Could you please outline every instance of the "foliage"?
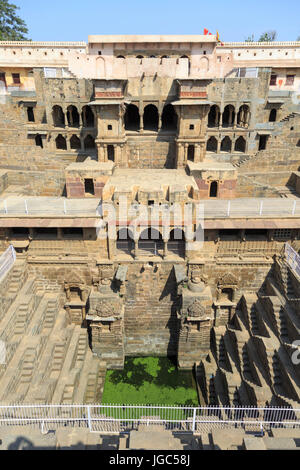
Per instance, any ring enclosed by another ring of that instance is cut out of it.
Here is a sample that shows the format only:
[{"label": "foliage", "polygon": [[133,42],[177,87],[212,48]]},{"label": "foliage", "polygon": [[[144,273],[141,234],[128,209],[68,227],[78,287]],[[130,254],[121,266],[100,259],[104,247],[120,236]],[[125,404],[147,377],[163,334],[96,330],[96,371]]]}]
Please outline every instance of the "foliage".
[{"label": "foliage", "polygon": [[106,375],[105,384],[101,403],[159,405],[193,405],[198,406],[197,392],[195,386],[192,371],[179,371],[175,365],[170,359],[161,357],[146,357],[130,358],[130,357],[125,360],[124,370],[109,370]]},{"label": "foliage", "polygon": [[[274,30],[270,31],[268,31],[261,34],[257,41],[260,42],[272,42],[276,40],[277,36],[277,32]],[[253,33],[252,35],[248,36],[249,37],[245,39],[245,42],[255,42],[255,38]]]},{"label": "foliage", "polygon": [[249,37],[245,39],[245,42],[254,42],[255,41],[254,36],[254,34],[250,35],[252,36],[247,36]]},{"label": "foliage", "polygon": [[26,25],[24,21],[18,16],[16,12],[19,8],[15,5],[11,3],[7,0],[0,0],[0,41],[16,41],[29,40],[26,36],[28,34],[28,30]]},{"label": "foliage", "polygon": [[268,31],[263,33],[260,37],[258,41],[261,42],[271,42],[275,41],[277,36],[277,32],[273,30],[274,31]]}]

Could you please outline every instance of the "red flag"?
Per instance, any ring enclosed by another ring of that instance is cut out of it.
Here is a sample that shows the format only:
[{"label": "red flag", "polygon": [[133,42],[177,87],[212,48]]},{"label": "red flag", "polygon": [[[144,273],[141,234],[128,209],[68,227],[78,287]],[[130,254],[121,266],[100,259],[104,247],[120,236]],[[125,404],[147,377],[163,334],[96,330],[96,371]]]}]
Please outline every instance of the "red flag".
[{"label": "red flag", "polygon": [[204,30],[204,35],[207,35],[209,33],[209,29],[208,31],[205,27]]}]

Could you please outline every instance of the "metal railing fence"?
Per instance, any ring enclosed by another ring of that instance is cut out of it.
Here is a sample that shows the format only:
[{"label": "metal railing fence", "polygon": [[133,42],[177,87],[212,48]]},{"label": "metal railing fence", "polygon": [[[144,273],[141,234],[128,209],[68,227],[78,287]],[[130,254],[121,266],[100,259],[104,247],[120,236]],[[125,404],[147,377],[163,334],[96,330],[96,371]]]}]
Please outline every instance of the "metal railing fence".
[{"label": "metal railing fence", "polygon": [[287,263],[294,272],[300,277],[300,257],[298,253],[287,243],[285,245],[285,255]]},{"label": "metal railing fence", "polygon": [[116,434],[138,428],[140,426],[154,426],[158,428],[181,432],[190,432],[199,433],[213,429],[228,429],[233,428],[265,430],[272,428],[300,428],[300,408],[296,409],[280,407],[267,407],[263,408],[251,407],[221,407],[217,406],[201,407],[150,405],[124,405],[110,404],[88,405],[0,405],[0,426],[32,426],[37,425],[43,429],[54,429],[61,426],[84,427],[93,432]]},{"label": "metal railing fence", "polygon": [[16,259],[16,253],[14,248],[11,244],[7,249],[0,257],[0,280],[9,272],[13,265]]}]

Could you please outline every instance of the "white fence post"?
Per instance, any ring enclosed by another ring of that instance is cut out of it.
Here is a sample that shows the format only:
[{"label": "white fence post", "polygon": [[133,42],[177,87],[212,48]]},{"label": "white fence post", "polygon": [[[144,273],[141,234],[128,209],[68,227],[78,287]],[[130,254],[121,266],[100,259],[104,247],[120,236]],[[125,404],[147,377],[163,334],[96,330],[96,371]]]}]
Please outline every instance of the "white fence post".
[{"label": "white fence post", "polygon": [[66,200],[64,198],[63,202],[64,208],[64,214],[68,213],[67,212],[66,204]]},{"label": "white fence post", "polygon": [[192,431],[195,432],[196,420],[196,414],[197,410],[198,409],[194,408],[193,413],[193,418]]},{"label": "white fence post", "polygon": [[88,424],[90,432],[92,431],[91,423],[91,419],[90,406],[87,406],[87,412],[88,420]]},{"label": "white fence post", "polygon": [[230,199],[228,202],[227,209],[227,215],[229,218],[230,215],[231,203]]},{"label": "white fence post", "polygon": [[260,201],[260,204],[259,215],[262,215],[263,209],[263,201]]},{"label": "white fence post", "polygon": [[28,214],[28,208],[27,201],[25,198],[24,202],[25,206],[25,213]]},{"label": "white fence post", "polygon": [[298,201],[294,200],[292,212],[292,215],[295,215],[296,206],[296,202]]}]

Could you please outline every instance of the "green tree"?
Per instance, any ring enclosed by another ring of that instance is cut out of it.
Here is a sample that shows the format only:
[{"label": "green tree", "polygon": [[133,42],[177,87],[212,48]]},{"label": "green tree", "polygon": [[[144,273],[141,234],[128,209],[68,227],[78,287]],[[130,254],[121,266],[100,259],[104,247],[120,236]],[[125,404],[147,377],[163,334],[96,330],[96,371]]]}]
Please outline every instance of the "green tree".
[{"label": "green tree", "polygon": [[29,40],[26,36],[28,34],[28,30],[26,24],[17,14],[18,7],[7,0],[0,0],[0,41],[16,41]]},{"label": "green tree", "polygon": [[249,37],[245,39],[245,42],[254,42],[255,41],[254,36],[254,34],[250,35],[252,36],[247,36]]},{"label": "green tree", "polygon": [[273,30],[274,31],[268,31],[263,33],[258,40],[260,42],[271,42],[275,41],[277,36],[277,32]]}]

